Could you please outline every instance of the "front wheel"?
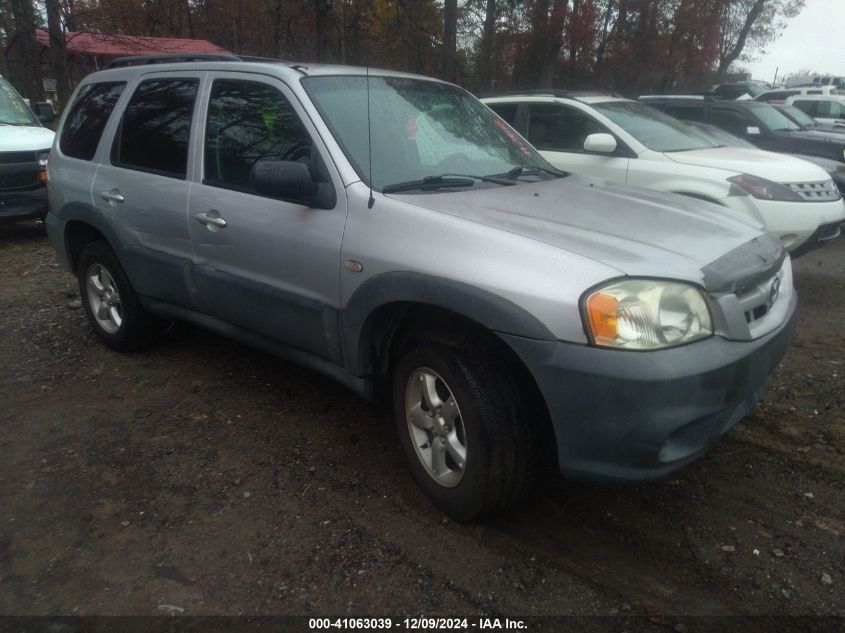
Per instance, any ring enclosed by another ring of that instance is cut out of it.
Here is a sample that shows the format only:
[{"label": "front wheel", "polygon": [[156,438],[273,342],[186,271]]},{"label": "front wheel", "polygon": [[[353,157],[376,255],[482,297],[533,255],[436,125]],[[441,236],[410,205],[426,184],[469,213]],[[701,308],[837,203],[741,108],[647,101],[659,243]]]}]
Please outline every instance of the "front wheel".
[{"label": "front wheel", "polygon": [[519,502],[532,487],[537,466],[536,425],[521,402],[521,394],[508,370],[508,360],[488,351],[485,346],[446,336],[428,335],[410,343],[398,360],[393,375],[394,416],[401,442],[416,482],[446,514],[457,520],[466,521],[507,510]]},{"label": "front wheel", "polygon": [[77,268],[79,291],[85,311],[96,335],[110,348],[120,351],[130,351],[144,347],[154,342],[161,330],[158,321],[143,308],[114,252],[106,242],[98,241],[87,244],[80,255]]}]

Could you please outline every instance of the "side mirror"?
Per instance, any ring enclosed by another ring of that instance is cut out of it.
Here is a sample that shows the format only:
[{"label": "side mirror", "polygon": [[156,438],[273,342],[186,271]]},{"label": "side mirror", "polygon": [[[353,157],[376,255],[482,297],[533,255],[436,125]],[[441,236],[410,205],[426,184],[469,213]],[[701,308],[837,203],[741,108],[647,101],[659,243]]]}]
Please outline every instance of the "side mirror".
[{"label": "side mirror", "polygon": [[606,133],[594,133],[587,136],[584,141],[583,148],[586,152],[609,154],[615,152],[617,148],[617,141],[613,135]]},{"label": "side mirror", "polygon": [[310,206],[318,190],[318,185],[313,179],[307,165],[297,161],[258,161],[252,168],[250,174],[250,185],[258,194],[294,201],[301,202]]},{"label": "side mirror", "polygon": [[55,114],[52,105],[47,102],[39,102],[35,104],[34,112],[39,122],[46,125],[54,122],[55,118]]},{"label": "side mirror", "polygon": [[760,128],[757,126],[748,126],[746,129],[746,134],[751,135],[760,135],[761,133]]}]

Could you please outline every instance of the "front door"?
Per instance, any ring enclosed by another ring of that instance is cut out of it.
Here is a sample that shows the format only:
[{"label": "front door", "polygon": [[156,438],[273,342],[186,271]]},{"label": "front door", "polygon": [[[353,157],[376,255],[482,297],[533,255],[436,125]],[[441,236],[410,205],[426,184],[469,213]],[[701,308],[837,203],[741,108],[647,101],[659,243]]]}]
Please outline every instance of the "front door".
[{"label": "front door", "polygon": [[[202,311],[226,322],[306,352],[337,361],[339,352],[337,319],[340,294],[340,249],[346,217],[346,202],[344,189],[312,124],[296,98],[282,82],[274,78],[256,75],[248,80],[229,72],[210,73],[207,106],[201,120],[201,142],[197,147],[197,170],[189,201],[189,228],[194,246],[194,278]],[[333,208],[318,208],[258,194],[250,185],[250,172],[255,163],[262,160],[306,162],[320,189],[320,198]]]},{"label": "front door", "polygon": [[618,148],[618,153],[610,154],[591,153],[584,150],[584,141],[591,133],[612,133],[604,125],[586,113],[571,106],[557,103],[530,103],[528,107],[525,136],[551,164],[562,170],[622,183],[626,182],[629,158],[621,155],[623,148]]}]

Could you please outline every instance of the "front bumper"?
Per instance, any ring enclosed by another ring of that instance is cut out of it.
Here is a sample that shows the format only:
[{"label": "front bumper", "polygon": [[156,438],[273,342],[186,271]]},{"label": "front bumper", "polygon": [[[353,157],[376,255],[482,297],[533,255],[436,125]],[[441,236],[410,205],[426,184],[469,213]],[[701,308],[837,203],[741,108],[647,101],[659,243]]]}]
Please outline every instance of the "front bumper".
[{"label": "front bumper", "polygon": [[47,214],[48,206],[46,188],[39,187],[31,190],[0,191],[0,220],[21,220],[29,218],[42,218]]},{"label": "front bumper", "polygon": [[820,248],[841,235],[842,228],[845,224],[845,216],[840,220],[832,223],[821,225],[817,229],[806,241],[793,251],[791,255],[793,259],[801,256],[813,250]]},{"label": "front bumper", "polygon": [[818,202],[799,202],[759,200],[749,196],[730,196],[723,201],[731,208],[748,213],[757,218],[765,225],[766,229],[778,237],[791,255],[813,236],[819,227],[841,222],[845,216],[845,201],[841,200]]},{"label": "front bumper", "polygon": [[500,334],[531,371],[545,399],[554,429],[560,470],[567,477],[592,480],[645,481],[660,478],[696,459],[738,422],[761,397],[770,376],[782,358],[794,333],[796,297],[793,293],[787,319],[777,330],[751,342],[730,341],[717,336],[674,349],[649,352],[610,350],[560,342],[547,342]]}]

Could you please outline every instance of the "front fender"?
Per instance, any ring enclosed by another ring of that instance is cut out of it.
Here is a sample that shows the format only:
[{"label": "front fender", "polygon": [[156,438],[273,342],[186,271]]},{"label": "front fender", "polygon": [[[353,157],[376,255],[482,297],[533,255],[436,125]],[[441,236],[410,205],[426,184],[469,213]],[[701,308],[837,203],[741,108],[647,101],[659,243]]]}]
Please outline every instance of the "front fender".
[{"label": "front fender", "polygon": [[341,325],[344,359],[348,370],[355,375],[366,375],[372,366],[371,352],[373,316],[378,309],[389,304],[412,303],[443,309],[471,320],[491,331],[516,335],[526,338],[552,341],[556,338],[545,325],[523,308],[503,297],[467,284],[448,279],[412,272],[388,272],[368,279],[353,294],[342,311]]}]

